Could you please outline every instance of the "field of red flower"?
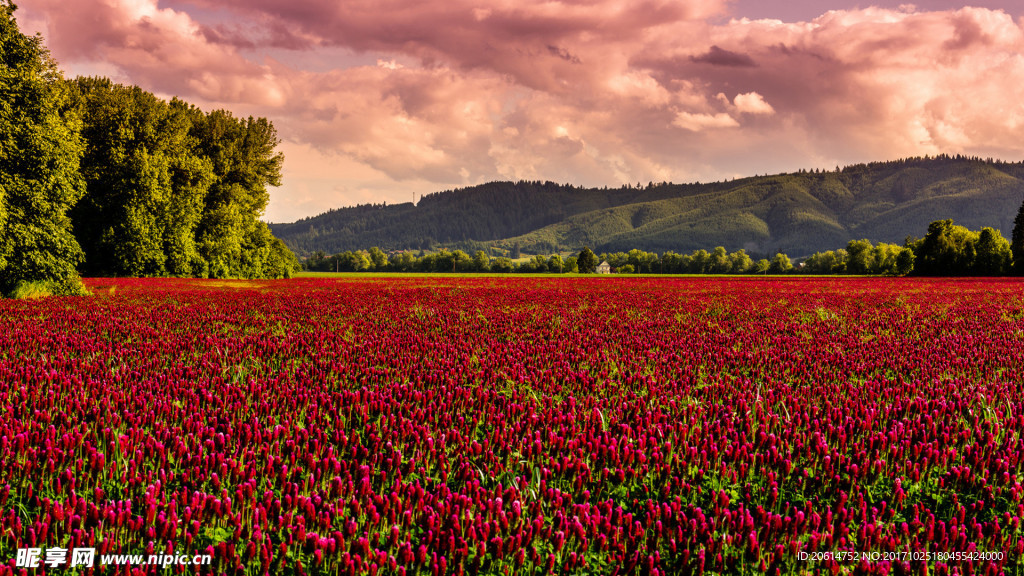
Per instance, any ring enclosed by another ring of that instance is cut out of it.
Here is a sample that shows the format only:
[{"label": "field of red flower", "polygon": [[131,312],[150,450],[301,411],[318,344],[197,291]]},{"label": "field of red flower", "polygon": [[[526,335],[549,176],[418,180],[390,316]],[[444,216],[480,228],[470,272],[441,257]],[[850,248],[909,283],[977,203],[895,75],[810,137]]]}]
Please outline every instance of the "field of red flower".
[{"label": "field of red flower", "polygon": [[168,573],[265,574],[838,574],[1023,574],[1024,283],[1018,280],[822,279],[468,278],[423,277],[268,281],[90,280],[93,297],[0,302],[0,573],[166,573],[152,566],[18,567],[17,549],[94,547],[99,554],[211,554],[211,565],[167,567]]}]

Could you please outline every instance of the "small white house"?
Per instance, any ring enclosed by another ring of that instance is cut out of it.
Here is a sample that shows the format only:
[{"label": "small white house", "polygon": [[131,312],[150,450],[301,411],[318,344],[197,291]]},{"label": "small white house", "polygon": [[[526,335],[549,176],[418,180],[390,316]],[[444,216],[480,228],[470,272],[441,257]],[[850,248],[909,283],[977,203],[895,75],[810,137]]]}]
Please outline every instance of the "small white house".
[{"label": "small white house", "polygon": [[600,274],[609,274],[611,271],[611,267],[607,261],[602,261],[596,268],[596,272]]}]

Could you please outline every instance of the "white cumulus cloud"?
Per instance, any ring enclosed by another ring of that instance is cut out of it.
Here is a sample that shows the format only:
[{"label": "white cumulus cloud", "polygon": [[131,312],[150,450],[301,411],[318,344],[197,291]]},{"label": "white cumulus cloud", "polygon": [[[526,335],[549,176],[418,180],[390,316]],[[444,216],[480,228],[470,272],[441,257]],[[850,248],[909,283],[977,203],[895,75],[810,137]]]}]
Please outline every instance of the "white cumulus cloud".
[{"label": "white cumulus cloud", "polygon": [[749,114],[771,115],[775,113],[774,108],[768,103],[764,99],[761,95],[756,92],[748,92],[750,93],[740,94],[735,97],[733,103],[738,112]]}]

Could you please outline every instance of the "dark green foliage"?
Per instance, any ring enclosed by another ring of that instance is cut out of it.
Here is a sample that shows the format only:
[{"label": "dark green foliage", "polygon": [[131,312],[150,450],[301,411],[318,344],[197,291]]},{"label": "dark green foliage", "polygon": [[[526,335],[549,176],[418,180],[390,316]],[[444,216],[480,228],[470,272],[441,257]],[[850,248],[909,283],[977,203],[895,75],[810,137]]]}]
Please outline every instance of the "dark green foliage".
[{"label": "dark green foliage", "polygon": [[1012,272],[1012,252],[1010,244],[998,231],[985,226],[980,232],[977,239],[975,252],[976,254],[974,266],[970,273],[976,276],[1000,276]]},{"label": "dark green foliage", "polygon": [[267,186],[280,186],[280,172],[284,156],[273,151],[279,143],[275,129],[266,119],[236,119],[229,112],[220,110],[206,115],[195,115],[191,133],[197,141],[200,154],[212,161],[214,179],[205,198],[203,212],[196,234],[200,254],[206,265],[206,276],[221,278],[235,277],[246,278],[264,277],[268,272],[263,266],[272,235],[259,218],[265,210],[269,197]]},{"label": "dark green foliage", "polygon": [[204,199],[214,178],[212,162],[198,155],[190,134],[193,118],[199,113],[178,100],[168,103],[136,87],[121,86],[100,78],[79,78],[73,83],[85,124],[83,131],[87,144],[81,170],[87,181],[87,193],[72,212],[76,234],[86,254],[83,272],[96,276],[194,276],[204,273],[205,263],[196,246],[195,231],[204,211]]},{"label": "dark green foliage", "polygon": [[250,278],[287,277],[300,267],[294,255],[260,220],[268,200],[266,187],[280,185],[281,154],[273,152],[279,143],[273,126],[265,119],[238,120],[222,110],[207,114],[180,101],[166,102],[136,87],[120,86],[101,78],[81,78],[71,83],[63,80],[39,37],[30,38],[19,32],[11,1],[0,0],[0,233],[0,293],[71,294],[84,292],[75,266],[91,275],[174,276],[205,276]]},{"label": "dark green foliage", "polygon": [[43,285],[46,292],[53,294],[76,294],[84,292],[74,267],[82,260],[82,252],[72,233],[67,211],[82,195],[84,187],[78,170],[83,148],[80,132],[81,123],[71,105],[67,87],[39,37],[28,37],[21,33],[14,18],[15,6],[8,1],[0,4],[0,240],[0,293],[12,293],[20,285]]},{"label": "dark green foliage", "polygon": [[483,250],[478,250],[473,257],[473,271],[480,272],[487,272],[490,268],[490,258]]},{"label": "dark green foliage", "polygon": [[962,274],[972,266],[975,258],[975,249],[970,237],[970,232],[967,228],[954,225],[952,220],[942,220],[931,223],[925,237],[911,246],[914,250],[916,259],[915,271],[918,275],[945,276]]},{"label": "dark green foliage", "polygon": [[913,251],[909,249],[904,249],[897,256],[895,264],[895,275],[904,276],[910,274],[913,270],[916,257]]},{"label": "dark green foliage", "polygon": [[292,251],[279,239],[273,236],[264,267],[265,273],[267,278],[290,278],[293,274],[301,269],[301,265]]},{"label": "dark green foliage", "polygon": [[1022,203],[1016,215],[1012,232],[1012,237],[1011,244],[1014,270],[1017,275],[1024,275],[1024,203]]},{"label": "dark green foliage", "polygon": [[271,229],[299,254],[353,250],[376,245],[388,250],[420,249],[425,239],[442,247],[470,250],[497,248],[507,255],[518,249],[527,254],[579,251],[585,245],[600,251],[690,251],[717,245],[767,255],[781,252],[801,256],[843,245],[852,237],[887,243],[901,243],[908,230],[924,230],[930,222],[954,214],[968,226],[1008,229],[1024,197],[1023,165],[946,155],[853,166],[832,172],[804,172],[705,184],[653,184],[644,188],[586,189],[541,182],[499,182],[426,196],[418,205],[370,205],[336,210],[291,224],[273,224]]},{"label": "dark green foliage", "polygon": [[987,227],[978,232],[974,232],[963,226],[955,225],[952,219],[934,221],[929,227],[925,238],[907,243],[915,253],[914,273],[918,275],[931,276],[996,276],[1010,273],[1012,264],[1012,254],[1009,242],[996,230]]},{"label": "dark green foliage", "polygon": [[[444,249],[431,253],[416,255],[409,251],[387,254],[375,246],[367,250],[347,251],[330,256],[319,250],[304,261],[304,270],[316,272],[408,272],[459,273],[487,272],[544,273],[558,274],[594,271],[599,261],[607,261],[614,272],[622,273],[657,274],[737,274],[768,271],[768,260],[760,269],[743,249],[728,254],[722,247],[717,247],[712,254],[702,249],[686,256],[667,251],[664,255],[635,249],[628,252],[603,253],[599,256],[586,248],[579,256],[535,255],[517,263],[506,257],[491,258],[483,251],[477,251],[472,257],[460,250],[451,251]],[[778,254],[772,273],[785,273],[793,268],[787,256]],[[580,269],[581,258],[585,267]]]},{"label": "dark green foliage", "polygon": [[881,243],[874,245],[867,239],[849,241],[845,249],[815,253],[804,261],[801,272],[813,274],[856,274],[902,276],[908,274],[913,268],[915,255],[910,248],[893,244]]},{"label": "dark green foliage", "polygon": [[589,247],[584,247],[577,257],[577,268],[580,273],[594,273],[597,267],[600,263],[597,257]]},{"label": "dark green foliage", "polygon": [[628,266],[628,269],[636,273],[661,273],[663,270],[662,262],[657,253],[647,252],[638,249],[634,249],[627,252],[603,253],[597,257],[597,261],[607,261],[612,268],[619,272]]},{"label": "dark green foliage", "polygon": [[804,263],[803,272],[811,274],[842,274],[847,272],[848,253],[844,249],[834,250],[816,253],[806,259]]},{"label": "dark green foliage", "polygon": [[491,263],[491,271],[501,273],[510,273],[514,271],[514,265],[511,259],[503,257],[497,257]]},{"label": "dark green foliage", "polygon": [[286,278],[299,267],[296,258],[260,219],[268,201],[267,186],[279,185],[282,156],[273,150],[279,144],[273,126],[264,119],[237,119],[224,111],[205,113],[178,100],[164,101],[136,87],[118,86],[105,79],[81,78],[72,83],[85,124],[86,153],[81,167],[89,190],[73,211],[76,234],[85,249],[86,259],[83,270],[90,275],[137,276],[191,276],[229,278]]}]

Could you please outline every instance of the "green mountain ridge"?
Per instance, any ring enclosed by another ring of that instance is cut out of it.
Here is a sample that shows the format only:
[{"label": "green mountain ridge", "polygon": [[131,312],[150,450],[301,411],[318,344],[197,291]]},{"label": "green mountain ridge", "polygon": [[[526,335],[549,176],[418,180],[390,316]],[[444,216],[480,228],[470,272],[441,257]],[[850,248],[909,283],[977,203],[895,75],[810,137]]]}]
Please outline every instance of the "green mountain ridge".
[{"label": "green mountain ridge", "polygon": [[909,235],[922,237],[931,221],[949,218],[974,230],[988,225],[1008,235],[1024,197],[1024,164],[945,155],[848,166],[831,172],[804,171],[705,184],[650,184],[646,187],[584,188],[547,182],[496,182],[424,196],[418,204],[366,205],[333,210],[289,224],[270,224],[272,232],[300,256],[319,251],[330,253],[378,247],[385,250],[409,250],[439,248],[490,249],[501,254],[519,247],[523,253],[547,253],[578,250],[587,245],[600,253],[633,249],[685,252],[722,245],[729,250],[743,248],[752,253],[768,254],[780,251],[795,256],[841,247],[851,239],[901,243]]}]

